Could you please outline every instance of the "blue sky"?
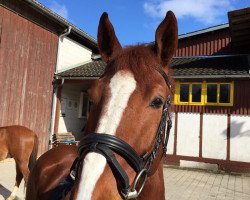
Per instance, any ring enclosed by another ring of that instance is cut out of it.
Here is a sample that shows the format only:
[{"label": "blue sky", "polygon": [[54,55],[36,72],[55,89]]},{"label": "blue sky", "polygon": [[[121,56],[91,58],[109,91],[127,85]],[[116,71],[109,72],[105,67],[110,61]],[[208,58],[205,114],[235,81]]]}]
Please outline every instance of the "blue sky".
[{"label": "blue sky", "polygon": [[227,12],[233,10],[248,7],[250,7],[250,0],[37,0],[41,3],[65,18],[84,31],[95,38],[97,37],[97,30],[100,16],[104,11],[108,13],[111,21],[114,27],[118,38],[123,46],[134,44],[154,41],[155,34],[155,30],[163,18],[168,10],[173,10],[177,17],[179,30],[179,34],[190,32],[225,23],[228,23]]}]

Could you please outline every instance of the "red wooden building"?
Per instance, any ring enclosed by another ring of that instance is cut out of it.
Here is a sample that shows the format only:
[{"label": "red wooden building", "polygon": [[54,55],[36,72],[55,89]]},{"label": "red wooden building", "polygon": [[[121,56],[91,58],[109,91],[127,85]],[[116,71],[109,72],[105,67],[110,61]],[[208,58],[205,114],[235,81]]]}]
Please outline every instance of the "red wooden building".
[{"label": "red wooden building", "polygon": [[35,131],[39,137],[39,150],[40,154],[44,152],[48,149],[51,119],[52,105],[53,87],[52,83],[54,73],[56,69],[59,38],[70,25],[71,31],[69,35],[72,41],[76,41],[97,53],[97,48],[96,41],[84,32],[79,29],[45,7],[36,1],[30,0],[0,0],[0,95],[0,126],[4,126],[16,124],[23,125]]},{"label": "red wooden building", "polygon": [[166,162],[188,167],[211,167],[225,170],[236,171],[250,171],[250,149],[248,145],[250,141],[250,102],[249,98],[250,76],[250,50],[249,46],[250,42],[250,8],[233,11],[228,13],[229,23],[182,35],[179,36],[179,46],[172,64],[174,71],[175,86],[174,109],[174,120],[175,124],[172,137],[170,142],[169,155]]}]

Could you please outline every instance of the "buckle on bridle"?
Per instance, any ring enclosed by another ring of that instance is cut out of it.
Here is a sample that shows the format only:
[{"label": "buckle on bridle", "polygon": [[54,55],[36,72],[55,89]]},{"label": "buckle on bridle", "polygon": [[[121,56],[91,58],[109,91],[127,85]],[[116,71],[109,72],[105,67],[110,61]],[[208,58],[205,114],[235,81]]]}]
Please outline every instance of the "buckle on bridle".
[{"label": "buckle on bridle", "polygon": [[[125,194],[122,192],[121,192],[124,198],[124,199],[128,200],[129,199],[134,199],[138,197],[142,191],[144,187],[148,176],[147,177],[148,173],[148,169],[145,168],[141,170],[137,175],[133,184],[133,185],[132,189]],[[140,186],[137,190],[138,185],[140,182],[141,181],[142,181]]]},{"label": "buckle on bridle", "polygon": [[74,170],[72,170],[71,169],[70,174],[71,179],[75,181],[76,173],[76,171]]}]

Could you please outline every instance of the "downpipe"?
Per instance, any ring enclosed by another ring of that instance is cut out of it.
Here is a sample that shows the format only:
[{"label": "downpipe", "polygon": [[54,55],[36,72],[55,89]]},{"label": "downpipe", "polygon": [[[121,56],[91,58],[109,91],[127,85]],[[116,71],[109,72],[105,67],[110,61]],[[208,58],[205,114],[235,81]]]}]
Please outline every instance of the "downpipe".
[{"label": "downpipe", "polygon": [[[49,134],[49,149],[51,149],[53,144],[52,143],[54,133],[55,125],[56,109],[57,103],[58,87],[62,87],[62,86],[64,83],[64,79],[62,79],[62,81],[60,85],[57,85],[53,86],[53,92],[52,103],[51,120]],[[55,70],[55,74],[58,70],[58,67],[60,51],[60,42],[62,42],[64,37],[65,37],[71,33],[72,28],[73,27],[69,26],[66,32],[60,35],[58,41],[57,56]]]}]

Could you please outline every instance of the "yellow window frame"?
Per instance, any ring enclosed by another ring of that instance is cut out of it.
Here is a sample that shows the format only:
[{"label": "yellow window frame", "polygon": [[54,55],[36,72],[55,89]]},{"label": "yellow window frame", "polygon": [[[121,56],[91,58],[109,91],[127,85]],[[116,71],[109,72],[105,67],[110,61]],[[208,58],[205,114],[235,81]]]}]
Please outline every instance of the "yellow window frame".
[{"label": "yellow window frame", "polygon": [[[175,89],[174,100],[174,104],[177,105],[199,105],[206,106],[204,105],[215,106],[233,106],[234,99],[234,82],[205,82],[207,81],[199,82],[183,82],[177,81],[176,84]],[[229,84],[230,86],[230,103],[221,103],[219,102],[220,98],[220,84]],[[217,102],[215,103],[208,103],[207,100],[207,85],[209,85],[210,84],[216,84],[217,86]],[[192,85],[196,85],[194,84],[201,84],[201,90],[202,88],[201,95],[201,102],[192,102]],[[181,84],[188,84],[189,86],[189,97],[188,102],[181,102],[180,99],[180,88]]]},{"label": "yellow window frame", "polygon": [[[217,106],[233,106],[233,104],[234,98],[233,100],[234,94],[233,96],[234,92],[234,83],[233,81],[231,82],[210,82],[206,83],[206,91],[207,89],[207,85],[212,84],[216,84],[217,86],[217,102],[215,103],[211,103],[207,102],[207,91],[205,94],[205,103],[206,105]],[[226,84],[230,85],[230,99],[229,103],[221,103],[219,102],[220,98],[220,85],[222,84]]]},{"label": "yellow window frame", "polygon": [[180,99],[180,85],[183,84],[188,84],[189,86],[189,94],[190,92],[190,85],[189,84],[191,83],[181,82],[183,83],[177,82],[175,89],[174,100],[174,104],[184,105],[188,105],[189,103],[189,99],[188,102],[181,102]]},{"label": "yellow window frame", "polygon": [[[204,86],[203,82],[192,82],[191,84],[190,82],[189,89],[189,105],[204,105]],[[201,101],[199,102],[193,102],[192,99],[192,91],[193,85],[201,85]]]},{"label": "yellow window frame", "polygon": [[[174,97],[174,104],[181,105],[204,105],[204,86],[203,82],[176,82],[176,91]],[[201,101],[199,102],[192,102],[192,89],[193,85],[201,85]],[[186,84],[189,86],[189,93],[188,102],[181,102],[180,99],[180,86],[183,84],[183,85]]]}]

